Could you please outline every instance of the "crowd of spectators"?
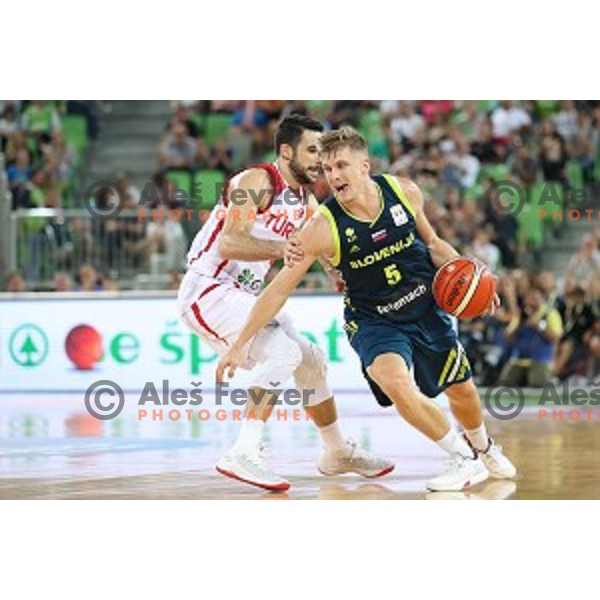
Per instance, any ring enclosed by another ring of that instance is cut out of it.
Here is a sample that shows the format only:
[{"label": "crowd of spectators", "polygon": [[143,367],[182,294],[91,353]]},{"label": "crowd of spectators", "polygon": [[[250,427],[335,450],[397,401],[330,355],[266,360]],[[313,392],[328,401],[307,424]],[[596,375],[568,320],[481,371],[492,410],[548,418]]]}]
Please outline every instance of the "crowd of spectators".
[{"label": "crowd of spectators", "polygon": [[584,236],[579,249],[571,256],[565,272],[558,281],[553,271],[545,270],[534,272],[519,268],[502,270],[498,280],[498,293],[502,302],[501,307],[493,315],[460,324],[460,337],[473,365],[477,381],[484,385],[496,384],[542,387],[552,380],[557,383],[569,380],[577,384],[600,383],[597,379],[600,372],[600,226],[594,232]]},{"label": "crowd of spectators", "polygon": [[85,119],[87,136],[91,141],[98,136],[98,103],[81,101],[0,101],[0,150],[4,155],[6,171],[13,202],[13,208],[37,208],[46,206],[48,196],[54,197],[53,202],[60,205],[63,197],[71,193],[76,169],[79,160],[78,149],[70,146],[63,130],[63,119],[79,114]]},{"label": "crowd of spectators", "polygon": [[25,106],[6,102],[2,108],[0,120],[0,149],[5,157],[7,176],[13,202],[13,209],[45,207],[48,196],[59,199],[68,186],[73,172],[75,158],[73,152],[66,143],[61,127],[61,119],[56,105],[48,101],[34,101]]},{"label": "crowd of spectators", "polygon": [[[461,324],[461,335],[481,383],[522,381],[535,386],[551,377],[590,376],[600,355],[600,327],[598,323],[600,288],[599,230],[585,237],[564,274],[540,270],[540,246],[532,247],[519,221],[489,200],[487,190],[498,180],[511,179],[527,193],[539,182],[555,182],[566,194],[576,183],[592,190],[600,171],[600,103],[595,101],[188,101],[171,103],[172,112],[157,143],[157,169],[153,180],[159,192],[158,202],[175,211],[183,206],[172,199],[173,174],[210,170],[222,172],[223,178],[245,165],[274,159],[273,134],[280,117],[297,112],[320,119],[328,129],[350,123],[367,138],[374,170],[413,178],[424,192],[426,214],[440,235],[460,251],[485,261],[499,276],[499,290],[504,304],[495,316]],[[63,240],[55,257],[60,267],[56,289],[90,289],[82,282],[81,269],[92,265],[70,264],[66,257],[71,249],[97,264],[106,275],[97,275],[96,289],[110,289],[121,276],[124,262],[136,270],[161,270],[170,274],[168,286],[175,286],[184,262],[185,249],[195,231],[176,221],[143,223],[123,217],[94,224],[92,230],[76,220],[68,229],[55,222],[44,236]],[[47,102],[1,106],[0,135],[15,207],[59,206],[73,168],[73,155],[61,132],[60,122],[67,105]],[[122,193],[133,208],[141,192],[128,184],[126,173],[117,177]],[[317,270],[307,276],[303,286],[308,290],[328,288],[327,276]],[[40,242],[33,222],[27,244],[33,257]],[[314,190],[320,201],[329,193],[322,181]],[[26,285],[13,274],[13,289]],[[35,280],[37,273],[25,272],[25,281]],[[94,244],[102,247],[101,256],[91,251]],[[215,133],[212,122],[225,124]]]},{"label": "crowd of spectators", "polygon": [[[489,244],[496,246],[501,255],[496,260],[509,267],[535,262],[539,255],[531,252],[526,236],[520,234],[517,221],[496,211],[483,200],[490,185],[497,179],[511,179],[527,192],[536,182],[547,181],[559,183],[566,192],[580,179],[583,185],[591,185],[599,169],[597,157],[600,151],[600,104],[593,101],[289,101],[189,101],[173,103],[173,112],[158,146],[158,163],[164,171],[215,169],[226,175],[247,164],[273,160],[273,133],[279,119],[292,112],[306,114],[319,119],[330,129],[348,123],[359,129],[368,140],[374,170],[411,177],[418,183],[429,200],[429,216],[447,238],[462,247],[473,245],[478,230],[483,226],[488,231],[489,241],[483,235],[476,241],[477,249],[487,255],[496,254]],[[210,118],[215,115],[229,116],[227,128],[215,139],[209,133]],[[319,185],[317,195],[325,188]]]},{"label": "crowd of spectators", "polygon": [[19,223],[17,252],[28,284],[32,286],[45,278],[45,270],[53,274],[56,270],[75,268],[73,238],[78,238],[82,225],[81,220],[67,224],[62,214],[62,209],[66,204],[73,205],[75,196],[78,170],[84,158],[82,140],[93,140],[97,137],[102,103],[85,101],[0,101],[0,152],[3,156],[6,178],[12,202],[12,209],[53,209],[53,216],[32,215],[24,217]]}]

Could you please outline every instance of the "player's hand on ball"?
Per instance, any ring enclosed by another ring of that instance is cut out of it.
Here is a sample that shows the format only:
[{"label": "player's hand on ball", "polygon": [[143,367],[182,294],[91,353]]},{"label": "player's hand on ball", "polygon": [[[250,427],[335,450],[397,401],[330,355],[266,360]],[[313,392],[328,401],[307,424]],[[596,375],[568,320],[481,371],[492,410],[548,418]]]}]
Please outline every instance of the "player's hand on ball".
[{"label": "player's hand on ball", "polygon": [[216,373],[216,383],[220,384],[224,383],[224,377],[225,371],[227,368],[227,378],[232,379],[237,369],[244,361],[244,356],[242,350],[232,347],[218,362]]},{"label": "player's hand on ball", "polygon": [[287,267],[293,267],[297,263],[301,261],[304,257],[304,252],[302,248],[302,244],[296,235],[292,235],[289,239],[285,247],[284,252],[284,262]]},{"label": "player's hand on ball", "polygon": [[497,279],[484,262],[470,257],[458,256],[444,263],[437,271],[433,279],[432,286],[433,295],[438,306],[445,312],[463,320],[470,320],[494,313],[496,308],[499,304],[499,299],[496,293]]}]

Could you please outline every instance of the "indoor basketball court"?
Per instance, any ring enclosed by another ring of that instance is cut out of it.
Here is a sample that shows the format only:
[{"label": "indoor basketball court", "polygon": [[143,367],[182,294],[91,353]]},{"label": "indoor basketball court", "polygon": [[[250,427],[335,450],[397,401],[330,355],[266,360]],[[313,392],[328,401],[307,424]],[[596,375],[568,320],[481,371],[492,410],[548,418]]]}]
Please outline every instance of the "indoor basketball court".
[{"label": "indoor basketball court", "polygon": [[0,419],[0,498],[9,499],[324,499],[420,499],[495,500],[518,499],[600,499],[600,485],[596,476],[600,466],[600,421],[539,420],[537,409],[526,407],[516,419],[510,421],[488,420],[490,433],[500,442],[519,470],[516,481],[489,480],[464,492],[426,493],[425,481],[444,468],[446,459],[441,451],[408,426],[391,410],[379,409],[368,395],[343,394],[338,397],[343,430],[365,448],[395,461],[396,469],[381,479],[369,480],[352,475],[325,478],[316,471],[316,459],[321,447],[314,427],[302,418],[295,421],[291,410],[286,421],[273,419],[269,424],[268,437],[273,468],[290,480],[292,486],[288,492],[267,492],[219,475],[214,468],[216,461],[235,439],[239,423],[220,421],[139,422],[135,411],[126,407],[134,397],[127,396],[125,411],[115,420],[102,422],[88,415],[78,395],[12,395],[4,398]]},{"label": "indoor basketball court", "polygon": [[[600,150],[584,164],[572,153],[561,161],[530,162],[548,146],[557,151],[555,134],[568,123],[584,137],[600,113],[596,100],[305,100],[84,101],[0,100],[5,121],[18,123],[4,135],[0,161],[0,498],[386,499],[600,498],[598,420],[592,394],[600,367],[600,228],[591,222],[549,219],[548,185],[556,211],[569,207],[568,191],[585,191],[593,208],[600,179]],[[479,409],[487,388],[508,385],[520,392],[564,383],[560,417],[530,401],[514,419],[503,420]],[[300,404],[288,403],[265,424],[234,417],[244,411],[233,396],[292,385],[300,395],[310,394],[319,429],[305,419]],[[327,447],[330,472],[384,473],[394,460],[396,470],[372,481],[349,475],[324,477],[316,469],[322,443]],[[220,362],[239,368],[224,399],[214,397]],[[460,424],[427,402],[449,389]],[[113,414],[102,410],[107,394],[125,399]],[[587,407],[578,406],[568,394],[585,389]],[[268,493],[239,481],[251,481],[268,490],[292,486],[286,493]],[[303,260],[305,246],[325,264]],[[251,365],[241,358],[238,346],[248,345]],[[333,391],[340,417],[339,426],[330,396]],[[270,447],[271,458],[262,457],[263,443]],[[506,480],[485,480],[490,472]]]},{"label": "indoor basketball court", "polygon": [[467,2],[366,3],[343,12],[335,4],[258,2],[148,3],[109,0],[77,10],[73,2],[9,2],[2,4],[4,57],[0,77],[7,100],[0,99],[0,536],[1,590],[9,600],[172,600],[206,596],[239,600],[417,597],[440,599],[589,598],[595,587],[582,572],[582,559],[597,556],[596,504],[600,497],[600,100],[593,100],[597,30],[588,1],[538,5],[511,0],[490,5],[488,18]]}]

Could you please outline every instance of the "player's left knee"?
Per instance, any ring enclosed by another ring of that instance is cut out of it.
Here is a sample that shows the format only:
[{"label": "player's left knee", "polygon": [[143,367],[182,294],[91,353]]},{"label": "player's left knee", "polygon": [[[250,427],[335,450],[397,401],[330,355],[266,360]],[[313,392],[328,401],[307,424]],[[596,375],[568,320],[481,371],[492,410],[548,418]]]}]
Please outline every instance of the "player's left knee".
[{"label": "player's left knee", "polygon": [[368,374],[377,384],[381,389],[386,394],[391,398],[399,395],[398,391],[409,392],[402,395],[412,395],[416,389],[408,371],[400,370],[396,370],[390,371],[376,362],[367,369]]},{"label": "player's left knee", "polygon": [[475,397],[479,397],[478,391],[474,383],[472,377],[462,382],[453,384],[446,388],[445,392],[448,397],[453,400]]},{"label": "player's left knee", "polygon": [[332,397],[332,392],[327,382],[327,364],[324,352],[318,347],[311,343],[308,350],[303,353],[303,359],[294,373],[295,382],[297,387],[303,394],[303,400],[306,406],[314,406],[319,404]]}]

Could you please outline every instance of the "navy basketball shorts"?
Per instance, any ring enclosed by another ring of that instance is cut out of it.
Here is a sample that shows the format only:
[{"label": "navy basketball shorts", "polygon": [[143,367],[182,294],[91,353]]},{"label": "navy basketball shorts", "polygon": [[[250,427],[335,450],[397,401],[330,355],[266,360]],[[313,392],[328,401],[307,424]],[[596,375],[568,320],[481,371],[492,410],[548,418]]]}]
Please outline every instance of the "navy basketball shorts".
[{"label": "navy basketball shorts", "polygon": [[444,391],[448,386],[466,381],[473,375],[465,352],[457,337],[449,317],[435,310],[417,322],[397,323],[372,317],[357,317],[355,313],[352,320],[346,323],[345,328],[350,344],[358,355],[363,366],[363,371],[378,402],[383,406],[392,404],[365,372],[366,370],[380,354],[395,353],[403,357],[409,369],[413,367],[415,380],[422,393],[428,397],[434,398]]}]

